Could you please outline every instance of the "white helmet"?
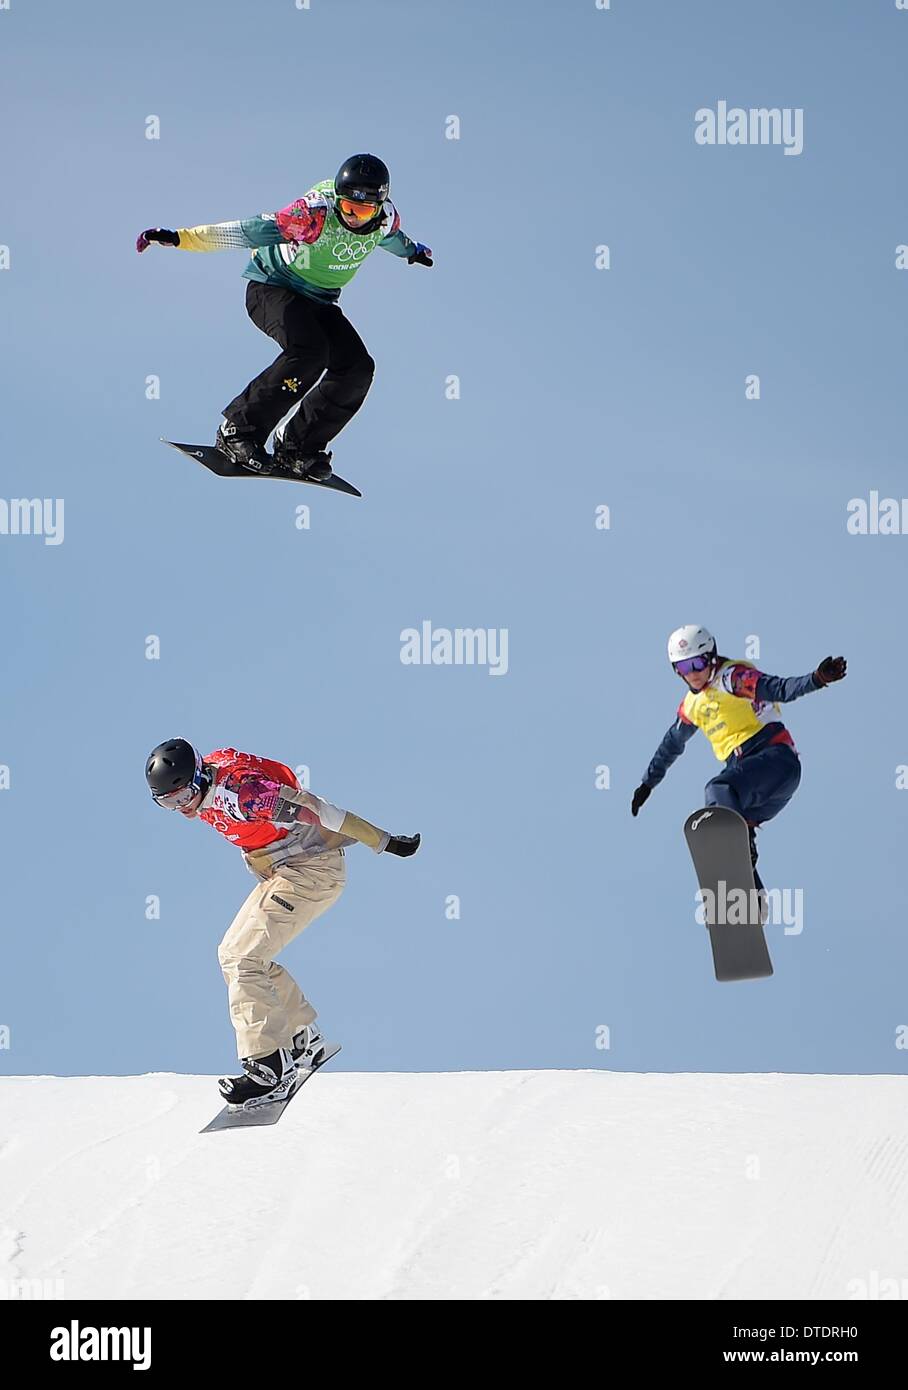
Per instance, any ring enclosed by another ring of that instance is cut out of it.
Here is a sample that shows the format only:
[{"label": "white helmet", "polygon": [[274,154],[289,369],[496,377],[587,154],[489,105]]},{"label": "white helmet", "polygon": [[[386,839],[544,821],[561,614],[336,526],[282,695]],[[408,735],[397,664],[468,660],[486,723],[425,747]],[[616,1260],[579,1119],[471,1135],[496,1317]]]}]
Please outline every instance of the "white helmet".
[{"label": "white helmet", "polygon": [[716,655],[716,641],[710,632],[701,626],[693,625],[686,625],[674,631],[668,641],[668,658],[673,664],[681,660],[703,655]]}]

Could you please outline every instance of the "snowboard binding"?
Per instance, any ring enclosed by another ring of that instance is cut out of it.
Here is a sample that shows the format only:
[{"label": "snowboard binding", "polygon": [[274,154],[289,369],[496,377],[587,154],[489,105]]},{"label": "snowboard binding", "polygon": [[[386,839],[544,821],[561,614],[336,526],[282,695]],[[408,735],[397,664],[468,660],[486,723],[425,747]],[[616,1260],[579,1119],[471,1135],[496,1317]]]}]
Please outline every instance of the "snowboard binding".
[{"label": "snowboard binding", "polygon": [[215,440],[215,447],[233,464],[255,475],[266,476],[274,471],[275,460],[258,440],[253,432],[240,430],[236,425],[227,422],[219,426]]},{"label": "snowboard binding", "polygon": [[248,479],[257,477],[306,484],[358,497],[363,496],[356,487],[332,471],[330,464],[330,454],[320,455],[321,463],[319,471],[324,472],[327,459],[327,473],[321,479],[312,471],[311,462],[313,456],[309,456],[308,471],[297,472],[275,465],[275,460],[263,450],[264,458],[261,467],[252,466],[248,460],[243,463],[237,462],[235,457],[219,445],[196,445],[164,440],[170,446],[201,464],[212,473],[223,478],[243,478]]}]

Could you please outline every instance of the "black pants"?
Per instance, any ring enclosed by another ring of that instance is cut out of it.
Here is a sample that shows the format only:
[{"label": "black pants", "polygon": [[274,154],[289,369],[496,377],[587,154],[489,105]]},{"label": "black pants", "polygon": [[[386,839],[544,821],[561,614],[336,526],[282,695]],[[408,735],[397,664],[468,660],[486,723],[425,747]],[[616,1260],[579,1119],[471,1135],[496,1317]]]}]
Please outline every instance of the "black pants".
[{"label": "black pants", "polygon": [[322,449],[341,431],[363,403],[371,384],[375,365],[362,340],[336,304],[322,304],[302,294],[278,286],[249,281],[246,293],[246,309],[256,326],[279,343],[283,351],[269,367],[257,377],[223,410],[226,419],[241,428],[254,430],[261,442],[297,402],[301,406],[286,427],[285,439],[312,452]]}]

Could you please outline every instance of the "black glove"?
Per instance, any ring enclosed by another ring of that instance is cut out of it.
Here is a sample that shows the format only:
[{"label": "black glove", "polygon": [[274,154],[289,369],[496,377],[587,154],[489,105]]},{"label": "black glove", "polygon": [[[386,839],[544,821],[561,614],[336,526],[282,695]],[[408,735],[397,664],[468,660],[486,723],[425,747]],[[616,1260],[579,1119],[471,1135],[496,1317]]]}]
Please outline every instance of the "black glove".
[{"label": "black glove", "polygon": [[417,242],[414,252],[408,258],[408,264],[418,264],[430,267],[434,264],[431,250],[429,247]]},{"label": "black glove", "polygon": [[813,675],[821,687],[843,679],[847,672],[847,663],[845,658],[828,656],[819,665]]},{"label": "black glove", "polygon": [[421,838],[419,834],[412,836],[390,837],[385,849],[385,853],[391,853],[400,857],[409,857],[416,853],[419,847]]},{"label": "black glove", "polygon": [[159,228],[150,228],[142,232],[137,239],[136,248],[139,253],[144,252],[152,243],[174,247],[178,247],[180,243],[179,233],[170,230]]},{"label": "black glove", "polygon": [[632,816],[636,817],[639,811],[651,794],[652,788],[643,782],[634,792],[631,806]]}]

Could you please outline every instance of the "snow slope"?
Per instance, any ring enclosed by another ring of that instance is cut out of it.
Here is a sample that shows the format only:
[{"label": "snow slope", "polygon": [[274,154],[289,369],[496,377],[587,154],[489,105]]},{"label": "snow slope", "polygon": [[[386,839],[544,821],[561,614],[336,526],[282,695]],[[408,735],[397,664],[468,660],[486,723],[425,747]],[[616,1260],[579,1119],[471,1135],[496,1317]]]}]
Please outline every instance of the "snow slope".
[{"label": "snow slope", "polygon": [[38,1286],[70,1297],[419,1299],[844,1298],[894,1278],[908,1297],[908,1081],[901,1077],[616,1074],[602,1071],[417,1074],[349,1074],[325,1071],[306,1086],[274,1129],[197,1134],[219,1107],[212,1078],[161,1074],[132,1078],[5,1078],[0,1081],[0,1294]]}]

